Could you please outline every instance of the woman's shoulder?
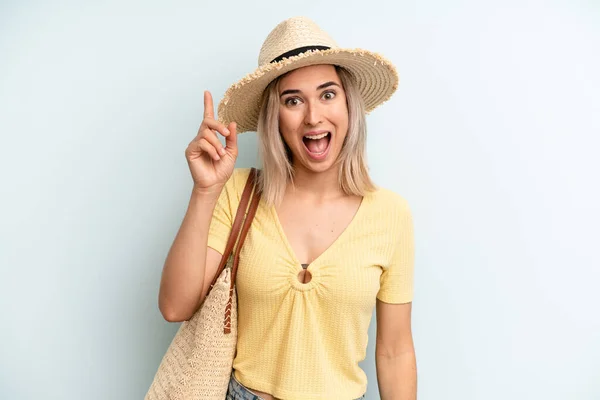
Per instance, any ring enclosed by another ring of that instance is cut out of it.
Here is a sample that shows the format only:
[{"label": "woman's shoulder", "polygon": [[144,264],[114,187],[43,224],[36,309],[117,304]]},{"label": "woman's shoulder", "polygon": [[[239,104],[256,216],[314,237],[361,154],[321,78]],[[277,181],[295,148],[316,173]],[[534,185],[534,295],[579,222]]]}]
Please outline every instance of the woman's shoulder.
[{"label": "woman's shoulder", "polygon": [[235,168],[232,174],[228,180],[226,184],[226,190],[237,194],[240,197],[251,171],[251,168]]},{"label": "woman's shoulder", "polygon": [[410,206],[408,200],[402,195],[397,192],[387,188],[377,187],[376,189],[368,194],[370,201],[374,208],[386,214],[391,214],[402,215],[407,213],[410,214]]},{"label": "woman's shoulder", "polygon": [[375,202],[379,204],[388,204],[393,206],[402,207],[408,207],[408,200],[402,195],[397,192],[390,189],[378,186],[375,190],[369,193],[373,200]]},{"label": "woman's shoulder", "polygon": [[378,229],[391,234],[390,238],[395,236],[412,225],[412,212],[408,200],[402,195],[395,191],[385,188],[378,187],[375,191],[370,192],[369,220],[374,222]]}]

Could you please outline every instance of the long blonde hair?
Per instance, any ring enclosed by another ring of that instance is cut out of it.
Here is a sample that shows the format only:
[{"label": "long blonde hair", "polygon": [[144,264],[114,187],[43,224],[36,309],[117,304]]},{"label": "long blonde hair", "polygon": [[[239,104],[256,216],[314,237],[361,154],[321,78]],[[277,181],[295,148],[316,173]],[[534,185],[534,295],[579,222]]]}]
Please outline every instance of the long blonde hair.
[{"label": "long blonde hair", "polygon": [[[257,128],[260,144],[260,154],[262,161],[262,173],[259,180],[259,188],[262,192],[262,197],[269,205],[278,204],[282,201],[287,183],[293,182],[294,170],[291,161],[291,152],[281,136],[279,129],[279,106],[278,83],[285,74],[270,83],[263,93]],[[336,162],[340,164],[338,181],[343,192],[349,195],[364,196],[366,192],[374,190],[375,186],[369,176],[366,158],[366,117],[363,99],[358,91],[358,87],[351,73],[339,66],[335,67],[345,92],[348,110],[348,131],[339,156]]]}]

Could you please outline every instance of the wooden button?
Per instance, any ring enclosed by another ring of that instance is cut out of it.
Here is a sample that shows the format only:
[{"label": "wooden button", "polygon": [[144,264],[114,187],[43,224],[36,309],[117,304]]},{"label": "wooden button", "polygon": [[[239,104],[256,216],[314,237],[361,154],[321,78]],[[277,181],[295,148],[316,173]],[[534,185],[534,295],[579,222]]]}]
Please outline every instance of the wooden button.
[{"label": "wooden button", "polygon": [[312,279],[312,274],[307,270],[301,270],[298,274],[298,281],[305,284],[311,281]]}]

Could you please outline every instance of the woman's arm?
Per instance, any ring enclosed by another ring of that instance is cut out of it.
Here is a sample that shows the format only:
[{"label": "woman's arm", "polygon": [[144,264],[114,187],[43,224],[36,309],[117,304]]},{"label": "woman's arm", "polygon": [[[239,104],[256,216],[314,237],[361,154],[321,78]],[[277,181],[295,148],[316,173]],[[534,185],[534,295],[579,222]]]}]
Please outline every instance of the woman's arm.
[{"label": "woman's arm", "polygon": [[[187,212],[166,259],[161,279],[159,295],[159,308],[166,321],[178,322],[190,319],[200,306],[216,273],[222,257],[217,251],[207,247],[209,230],[214,210],[222,190],[233,173],[238,152],[236,124],[233,122],[227,127],[214,119],[214,107],[211,93],[204,91],[204,118],[199,128],[197,136],[190,143],[186,149],[185,154],[194,184]],[[226,137],[226,148],[223,147],[215,132]]]},{"label": "woman's arm", "polygon": [[376,311],[377,321],[376,356],[376,365],[379,391],[381,400],[415,400],[417,391],[417,378],[416,359],[411,328],[411,316],[412,302],[403,304],[390,304],[377,300],[377,307]]},{"label": "woman's arm", "polygon": [[206,294],[206,290],[218,268],[222,256],[213,249],[207,247],[209,229],[215,205],[219,196],[220,190],[216,190],[212,193],[194,189],[192,193],[187,211],[179,230],[166,259],[161,279],[159,295],[159,309],[166,320],[172,322],[180,322],[191,318]]}]

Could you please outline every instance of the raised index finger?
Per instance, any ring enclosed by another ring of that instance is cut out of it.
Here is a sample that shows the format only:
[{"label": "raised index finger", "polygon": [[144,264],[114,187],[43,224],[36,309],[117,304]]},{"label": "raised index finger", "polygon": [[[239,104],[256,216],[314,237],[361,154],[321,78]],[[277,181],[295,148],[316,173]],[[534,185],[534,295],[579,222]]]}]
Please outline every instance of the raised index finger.
[{"label": "raised index finger", "polygon": [[206,118],[210,118],[214,119],[214,109],[212,97],[211,93],[209,91],[205,91],[204,94],[204,117]]}]

